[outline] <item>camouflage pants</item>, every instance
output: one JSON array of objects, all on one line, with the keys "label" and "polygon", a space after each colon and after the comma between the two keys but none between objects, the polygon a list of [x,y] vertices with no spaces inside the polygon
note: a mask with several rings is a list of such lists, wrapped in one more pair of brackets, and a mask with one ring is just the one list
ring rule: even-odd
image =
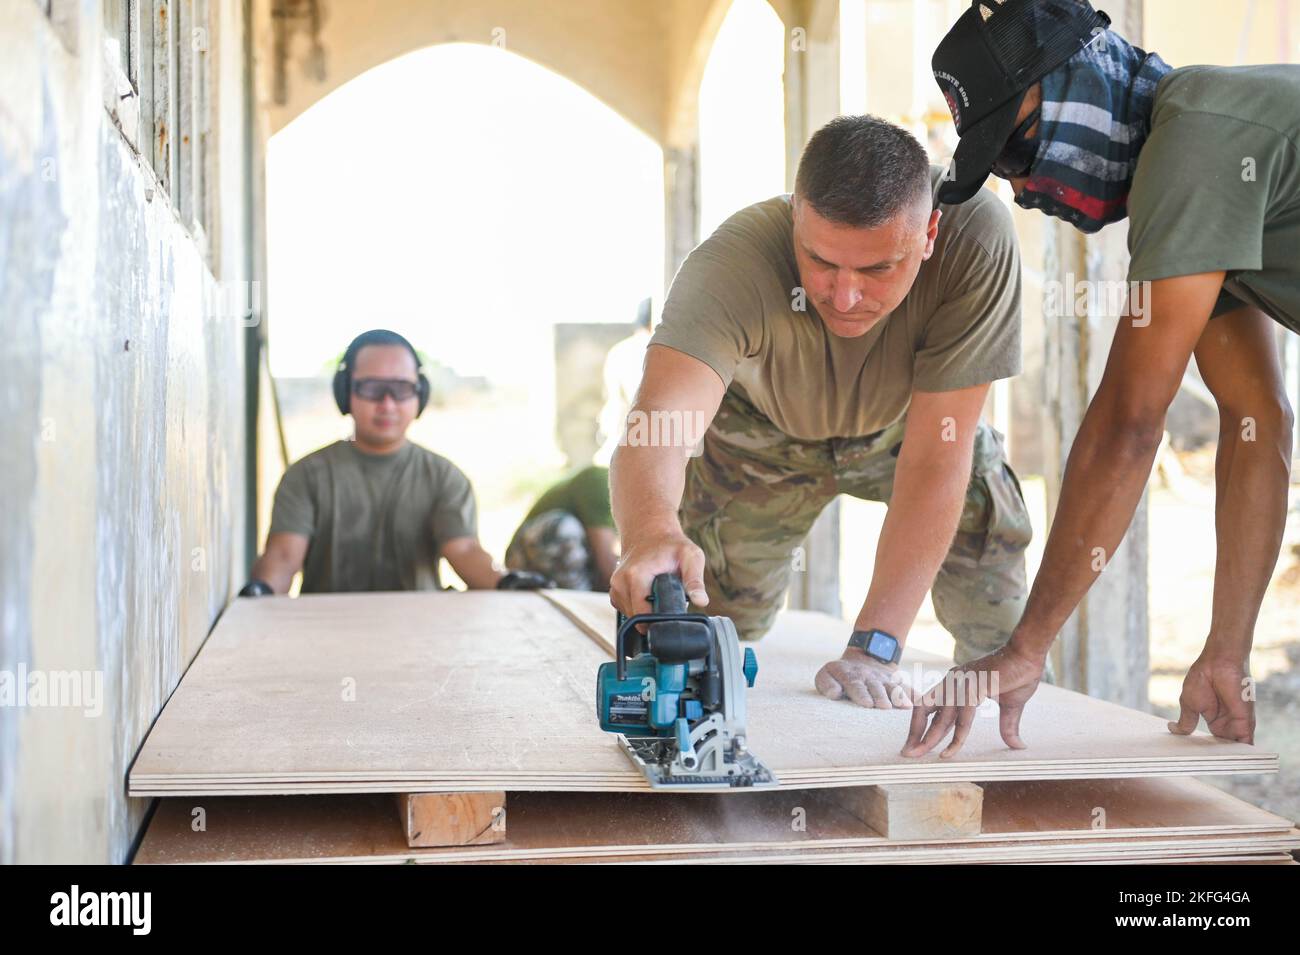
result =
[{"label": "camouflage pants", "polygon": [[508,548],[505,561],[507,569],[532,571],[551,578],[560,588],[593,591],[595,582],[594,559],[590,551],[584,526],[574,514],[561,510],[551,510],[541,514],[521,525]]},{"label": "camouflage pants", "polygon": [[[796,552],[825,506],[840,492],[862,499],[889,503],[904,424],[902,420],[871,436],[811,441],[789,438],[744,399],[729,390],[706,436],[702,455],[689,460],[680,517],[684,531],[706,554],[707,613],[730,616],[744,639],[758,639],[771,627],[789,584]],[[974,445],[972,475],[955,539],[930,591],[938,618],[955,639],[958,664],[978,658],[1004,645],[1023,611],[1027,593],[1024,554],[1031,537],[1029,517],[1016,476],[1006,462],[1000,435],[981,421]]]}]

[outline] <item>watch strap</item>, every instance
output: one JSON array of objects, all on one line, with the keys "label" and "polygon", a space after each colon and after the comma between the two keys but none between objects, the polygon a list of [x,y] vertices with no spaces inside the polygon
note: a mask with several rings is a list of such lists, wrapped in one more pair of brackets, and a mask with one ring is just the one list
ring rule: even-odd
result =
[{"label": "watch strap", "polygon": [[[849,639],[848,646],[858,649],[874,659],[887,663],[896,664],[901,657],[901,644],[896,638],[884,631],[872,628],[868,630],[855,630]],[[892,645],[892,653],[888,656],[883,655],[871,649],[873,642],[878,643],[881,637],[886,638]]]}]

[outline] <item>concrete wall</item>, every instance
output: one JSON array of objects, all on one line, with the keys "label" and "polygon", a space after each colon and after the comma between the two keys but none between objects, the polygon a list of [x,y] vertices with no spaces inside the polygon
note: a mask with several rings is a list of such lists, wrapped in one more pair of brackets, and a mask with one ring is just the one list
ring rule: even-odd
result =
[{"label": "concrete wall", "polygon": [[[168,197],[105,108],[106,61],[100,2],[55,3],[55,21],[36,0],[0,0],[0,323],[0,736],[0,862],[122,862],[127,858],[148,802],[125,798],[125,774],[146,732],[223,607],[244,562],[244,379],[242,318],[217,305],[222,284],[246,279],[250,261],[243,6],[233,1],[213,7],[210,182],[214,200],[207,235],[183,226]],[[79,706],[20,705],[24,670],[28,692],[56,671],[78,671],[63,687],[83,694]]]}]

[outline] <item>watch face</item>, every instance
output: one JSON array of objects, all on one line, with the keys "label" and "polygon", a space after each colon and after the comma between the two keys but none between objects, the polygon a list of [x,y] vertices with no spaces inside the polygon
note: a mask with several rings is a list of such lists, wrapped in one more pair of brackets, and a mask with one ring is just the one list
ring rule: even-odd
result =
[{"label": "watch face", "polygon": [[897,640],[891,636],[881,631],[873,631],[869,638],[866,649],[868,653],[880,659],[892,661],[898,646]]}]

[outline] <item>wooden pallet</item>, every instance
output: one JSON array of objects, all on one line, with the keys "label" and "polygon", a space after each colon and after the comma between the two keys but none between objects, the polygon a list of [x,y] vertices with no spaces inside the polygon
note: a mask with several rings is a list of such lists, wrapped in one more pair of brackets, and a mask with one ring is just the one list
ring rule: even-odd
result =
[{"label": "wooden pallet", "polygon": [[[1197,780],[1154,779],[991,783],[983,787],[983,831],[976,835],[889,840],[853,813],[837,791],[787,789],[738,795],[633,793],[511,793],[506,837],[499,844],[437,849],[411,849],[387,795],[175,798],[162,799],[136,857],[136,863],[404,862],[540,862],[951,863],[1285,861],[1287,852],[1300,848],[1300,834],[1289,822]],[[206,830],[193,831],[194,809],[202,807]]]}]

